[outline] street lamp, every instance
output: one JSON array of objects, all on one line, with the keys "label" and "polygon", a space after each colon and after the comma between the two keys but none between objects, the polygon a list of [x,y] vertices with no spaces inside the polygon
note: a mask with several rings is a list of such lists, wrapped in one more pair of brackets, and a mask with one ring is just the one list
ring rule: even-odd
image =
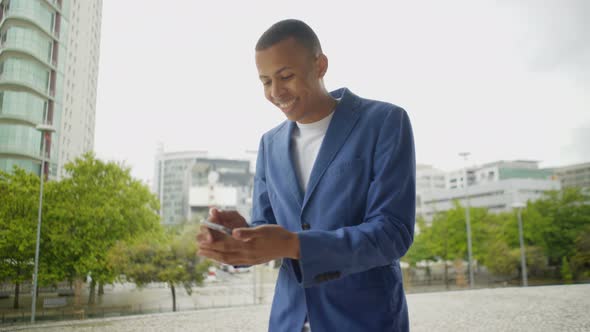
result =
[{"label": "street lamp", "polygon": [[32,307],[31,322],[35,323],[36,306],[37,294],[38,272],[39,253],[40,243],[41,224],[42,210],[42,205],[44,181],[44,173],[46,154],[46,135],[50,135],[56,130],[49,124],[40,124],[36,126],[36,130],[41,132],[42,139],[41,158],[40,181],[39,207],[38,212],[38,219],[36,239],[35,261],[34,268],[32,298]]},{"label": "street lamp", "polygon": [[474,288],[474,276],[472,254],[472,240],[471,236],[470,213],[470,206],[468,194],[468,172],[467,161],[470,154],[469,152],[460,152],[459,156],[463,157],[465,161],[465,168],[464,183],[466,204],[466,211],[465,213],[468,250],[468,258],[469,280],[470,288]]},{"label": "street lamp", "polygon": [[521,212],[522,208],[526,205],[520,202],[511,204],[513,208],[517,209],[517,213],[519,233],[519,237],[521,257],[522,282],[523,286],[526,287],[528,286],[527,272],[526,263],[525,249],[523,237],[523,230]]}]

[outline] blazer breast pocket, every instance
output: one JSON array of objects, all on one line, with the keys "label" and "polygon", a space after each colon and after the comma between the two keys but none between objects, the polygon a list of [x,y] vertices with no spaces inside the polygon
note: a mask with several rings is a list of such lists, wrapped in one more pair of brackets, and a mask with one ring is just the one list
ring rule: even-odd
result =
[{"label": "blazer breast pocket", "polygon": [[350,175],[359,174],[363,171],[364,159],[353,159],[346,161],[340,161],[330,165],[326,171],[326,175],[330,177],[340,177],[344,175]]}]

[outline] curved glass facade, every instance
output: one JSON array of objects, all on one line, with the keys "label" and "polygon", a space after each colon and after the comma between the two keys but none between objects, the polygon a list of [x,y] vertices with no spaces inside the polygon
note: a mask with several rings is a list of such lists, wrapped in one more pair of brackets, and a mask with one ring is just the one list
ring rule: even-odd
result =
[{"label": "curved glass facade", "polygon": [[6,90],[8,91],[0,91],[0,115],[23,119],[35,123],[42,123],[44,119],[44,115],[47,108],[47,101],[29,93],[13,91]]},{"label": "curved glass facade", "polygon": [[53,42],[49,37],[36,30],[16,26],[12,26],[2,33],[2,46],[5,48],[13,48],[26,51],[27,52],[34,55],[43,61],[49,64],[51,63],[52,48]]},{"label": "curved glass facade", "polygon": [[22,83],[32,87],[44,93],[48,93],[50,73],[50,70],[46,67],[36,62],[20,58],[9,58],[0,62],[0,80]]},{"label": "curved glass facade", "polygon": [[68,56],[68,46],[67,39],[69,27],[70,0],[3,0],[0,4],[3,18],[0,23],[0,169],[10,172],[15,165],[28,171],[40,174],[41,170],[40,164],[42,135],[35,126],[46,121],[52,124],[56,132],[51,135],[49,176],[56,176],[60,156],[59,151],[61,147],[63,109],[66,68],[66,60]]},{"label": "curved glass facade", "polygon": [[40,174],[40,163],[31,160],[27,160],[7,158],[0,158],[0,169],[9,171],[13,169],[14,166],[17,166],[25,170],[36,174]]},{"label": "curved glass facade", "polygon": [[13,16],[11,15],[25,17],[35,22],[44,29],[50,32],[53,32],[53,30],[55,15],[52,9],[41,1],[21,0],[11,0],[5,10],[6,17]]},{"label": "curved glass facade", "polygon": [[33,127],[24,125],[0,123],[0,151],[2,151],[14,154],[23,154],[38,157],[40,156],[41,146],[41,133]]}]

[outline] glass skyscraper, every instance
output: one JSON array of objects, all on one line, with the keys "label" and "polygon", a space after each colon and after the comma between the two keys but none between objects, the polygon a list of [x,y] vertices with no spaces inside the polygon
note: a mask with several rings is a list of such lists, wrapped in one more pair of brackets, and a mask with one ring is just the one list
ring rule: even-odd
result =
[{"label": "glass skyscraper", "polygon": [[[0,5],[0,170],[11,171],[14,164],[34,173],[40,174],[42,135],[36,129],[36,125],[43,123],[51,124],[57,131],[47,137],[47,161],[44,173],[51,178],[58,178],[62,175],[61,168],[66,161],[75,157],[81,153],[92,149],[94,130],[95,96],[98,61],[98,47],[102,1],[36,0],[1,0]],[[88,90],[76,93],[76,97],[88,99],[87,106],[74,108],[76,104],[72,102],[73,87],[78,79],[75,71],[81,68],[90,73],[90,78],[85,74],[84,79],[93,82]],[[79,121],[76,125],[85,129],[82,134],[71,135],[71,119],[81,115],[89,121]],[[73,140],[80,140],[87,143],[81,150],[65,158],[71,148],[66,144]],[[76,63],[77,56],[90,53],[89,59],[81,64]],[[80,35],[79,31],[88,25],[87,29],[95,34]],[[91,45],[85,42],[84,47],[78,48],[79,41],[89,39]],[[90,16],[90,19],[80,21],[80,16]]]}]

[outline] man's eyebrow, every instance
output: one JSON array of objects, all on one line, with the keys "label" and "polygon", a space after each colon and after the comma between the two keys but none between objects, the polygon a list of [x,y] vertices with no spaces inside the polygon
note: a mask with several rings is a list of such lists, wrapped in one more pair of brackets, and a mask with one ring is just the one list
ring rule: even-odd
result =
[{"label": "man's eyebrow", "polygon": [[[274,73],[274,75],[279,74],[283,71],[287,69],[289,69],[289,67],[287,66],[285,66],[281,68]],[[259,78],[268,78],[268,76],[264,75],[260,75]]]}]

